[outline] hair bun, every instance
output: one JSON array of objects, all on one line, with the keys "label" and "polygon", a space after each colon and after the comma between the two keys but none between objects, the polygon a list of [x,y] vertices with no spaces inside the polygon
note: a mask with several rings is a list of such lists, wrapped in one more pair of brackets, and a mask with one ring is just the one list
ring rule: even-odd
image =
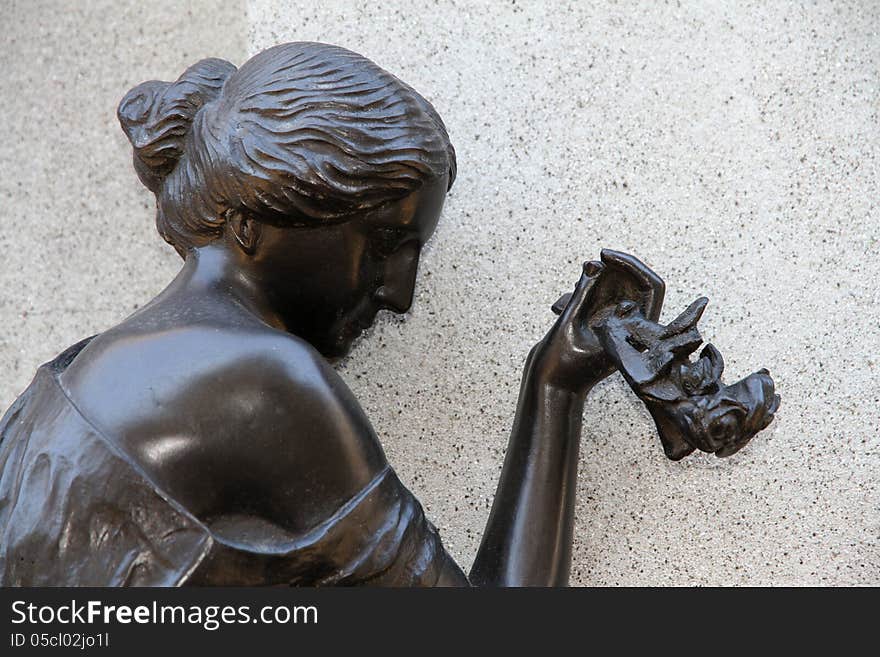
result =
[{"label": "hair bun", "polygon": [[117,111],[117,115],[123,130],[134,148],[135,167],[145,185],[155,192],[164,178],[173,170],[183,151],[184,141],[196,114],[201,107],[218,96],[226,80],[237,68],[223,59],[209,58],[200,61],[187,69],[176,82],[149,81],[140,84],[129,91],[121,101]]}]

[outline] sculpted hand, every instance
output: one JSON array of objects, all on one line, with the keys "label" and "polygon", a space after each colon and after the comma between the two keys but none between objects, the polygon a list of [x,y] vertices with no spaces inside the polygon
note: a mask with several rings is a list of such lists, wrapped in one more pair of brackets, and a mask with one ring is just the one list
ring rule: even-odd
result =
[{"label": "sculpted hand", "polygon": [[532,353],[532,365],[543,382],[574,393],[583,394],[597,382],[614,372],[616,365],[606,352],[593,329],[624,300],[631,301],[641,308],[646,317],[655,318],[659,316],[665,290],[662,280],[649,268],[636,258],[619,252],[602,250],[601,261],[590,261],[584,264],[582,274],[573,292],[562,296],[552,308],[559,317],[544,339],[538,343]]}]

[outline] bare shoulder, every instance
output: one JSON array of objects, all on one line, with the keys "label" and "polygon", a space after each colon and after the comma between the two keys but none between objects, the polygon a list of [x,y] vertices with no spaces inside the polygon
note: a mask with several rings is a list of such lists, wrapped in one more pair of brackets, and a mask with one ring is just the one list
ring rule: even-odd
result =
[{"label": "bare shoulder", "polygon": [[308,343],[296,337],[278,332],[262,336],[260,348],[249,359],[250,376],[260,377],[266,404],[281,406],[286,409],[292,420],[319,428],[326,439],[343,439],[349,450],[358,444],[369,451],[381,449],[369,420],[352,392],[326,359]]},{"label": "bare shoulder", "polygon": [[[326,360],[311,345],[293,336],[264,327],[193,327],[103,340],[74,358],[65,383],[91,420],[120,442],[158,482],[200,516],[236,512],[253,513],[292,528],[303,528],[331,514],[383,472],[388,463],[372,426],[351,391]],[[156,449],[167,441],[174,449]]]},{"label": "bare shoulder", "polygon": [[239,381],[238,397],[258,399],[248,420],[238,419],[236,423],[244,421],[256,430],[249,440],[251,449],[259,451],[262,458],[250,453],[248,446],[238,440],[237,448],[248,452],[245,458],[256,461],[267,480],[279,482],[282,488],[293,485],[297,490],[322,491],[336,506],[358,493],[388,467],[384,452],[372,426],[354,395],[326,359],[307,343],[295,337],[280,333],[259,335],[258,348],[252,351],[245,367],[248,371]]},{"label": "bare shoulder", "polygon": [[309,343],[295,336],[272,330],[253,334],[246,356],[249,367],[257,372],[267,369],[276,375],[276,380],[281,386],[280,394],[292,394],[319,401],[332,406],[338,403],[354,400],[353,394],[328,361]]}]

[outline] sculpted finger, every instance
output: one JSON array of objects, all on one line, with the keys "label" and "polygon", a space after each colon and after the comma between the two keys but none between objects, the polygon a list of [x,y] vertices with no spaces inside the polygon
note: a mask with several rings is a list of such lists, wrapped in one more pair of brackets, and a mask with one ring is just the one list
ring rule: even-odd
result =
[{"label": "sculpted finger", "polygon": [[597,281],[606,267],[602,263],[597,261],[589,261],[583,264],[583,272],[574,289],[570,296],[567,304],[562,312],[563,317],[567,319],[583,318],[589,310],[591,293]]},{"label": "sculpted finger", "polygon": [[665,295],[665,283],[653,270],[635,256],[610,249],[602,249],[601,254],[601,261],[607,265],[622,269],[634,276],[643,290],[648,293],[647,311],[646,315],[648,319],[656,321],[659,317]]}]

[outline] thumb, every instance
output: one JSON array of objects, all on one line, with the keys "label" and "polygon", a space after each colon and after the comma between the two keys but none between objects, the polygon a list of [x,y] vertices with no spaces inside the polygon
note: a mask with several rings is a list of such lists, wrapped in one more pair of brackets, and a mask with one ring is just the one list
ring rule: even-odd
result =
[{"label": "thumb", "polygon": [[605,268],[604,264],[598,261],[589,261],[584,263],[582,273],[564,309],[561,313],[563,320],[573,320],[581,318],[588,312],[591,298],[591,293]]}]

